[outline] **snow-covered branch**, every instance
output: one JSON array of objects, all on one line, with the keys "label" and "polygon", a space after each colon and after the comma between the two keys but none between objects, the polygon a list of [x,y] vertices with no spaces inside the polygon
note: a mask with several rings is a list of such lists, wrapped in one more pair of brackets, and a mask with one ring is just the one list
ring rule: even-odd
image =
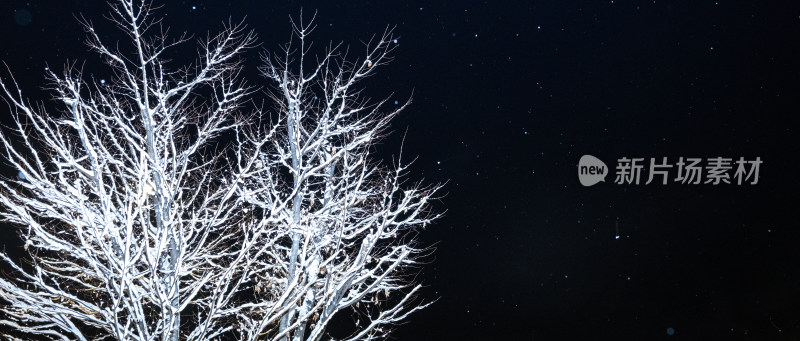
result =
[{"label": "snow-covered branch", "polygon": [[385,100],[372,101],[364,95],[360,82],[388,62],[395,43],[391,29],[365,43],[361,56],[350,60],[343,46],[332,45],[313,61],[308,39],[314,24],[294,23],[292,39],[279,54],[265,55],[263,73],[272,83],[268,95],[275,101],[274,112],[262,112],[247,103],[258,92],[241,78],[241,53],[255,45],[255,35],[241,24],[227,24],[221,33],[201,41],[197,66],[176,68],[162,58],[167,50],[190,40],[186,35],[172,41],[152,14],[155,8],[147,1],[119,0],[112,5],[111,18],[128,37],[129,49],[112,49],[85,19],[89,48],[103,56],[114,77],[100,84],[69,64],[63,74],[49,73],[58,107],[31,104],[8,76],[0,84],[15,124],[0,133],[3,158],[20,172],[18,177],[0,180],[0,218],[17,227],[31,264],[0,253],[6,272],[0,279],[0,335],[16,340],[33,334],[60,340],[208,340],[231,337],[243,340],[318,340],[326,337],[326,327],[336,313],[358,315],[351,340],[380,338],[409,314],[428,305],[413,300],[420,287],[409,279],[410,272],[427,250],[413,242],[419,230],[439,216],[429,211],[438,187],[406,181],[407,165],[399,161],[392,169],[374,160],[370,153],[393,117],[408,104],[386,111]]}]

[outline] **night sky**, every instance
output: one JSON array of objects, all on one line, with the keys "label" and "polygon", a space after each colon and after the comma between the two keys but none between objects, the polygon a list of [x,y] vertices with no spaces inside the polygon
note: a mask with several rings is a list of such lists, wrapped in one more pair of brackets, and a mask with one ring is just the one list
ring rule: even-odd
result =
[{"label": "night sky", "polygon": [[[422,298],[438,302],[399,327],[395,337],[401,340],[800,340],[800,225],[797,221],[800,162],[797,119],[800,109],[800,4],[796,1],[493,1],[375,2],[243,1],[170,1],[160,11],[175,32],[187,31],[199,36],[219,30],[223,20],[244,18],[259,36],[260,48],[247,53],[247,76],[251,83],[268,84],[258,73],[260,49],[274,51],[289,38],[289,17],[317,10],[316,42],[341,41],[355,46],[391,25],[399,37],[394,62],[369,81],[366,93],[375,98],[390,95],[400,102],[413,95],[413,104],[392,123],[393,133],[378,148],[379,157],[396,157],[405,131],[404,157],[418,156],[410,178],[431,183],[446,182],[446,195],[436,206],[447,215],[424,231],[421,242],[437,247],[417,278],[427,285]],[[111,37],[119,37],[100,16],[108,10],[101,0],[13,1],[0,3],[0,59],[8,64],[28,97],[45,100],[47,93],[41,90],[46,65],[60,70],[66,59],[85,62],[85,74],[104,78],[97,56],[86,52],[83,32],[73,14],[91,18]],[[761,158],[758,184],[614,184],[614,168],[621,157],[659,158]],[[585,154],[596,156],[612,168],[605,182],[586,188],[578,182],[578,160]],[[9,226],[0,232],[8,249],[19,247]],[[9,120],[5,105],[0,110],[3,123]],[[194,46],[183,56],[192,61]]]}]

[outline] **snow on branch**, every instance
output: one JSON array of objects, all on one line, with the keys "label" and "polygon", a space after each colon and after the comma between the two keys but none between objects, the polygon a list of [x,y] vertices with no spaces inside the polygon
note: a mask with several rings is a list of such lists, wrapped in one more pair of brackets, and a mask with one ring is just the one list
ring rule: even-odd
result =
[{"label": "snow on branch", "polygon": [[[34,335],[58,340],[213,340],[230,337],[241,340],[328,340],[327,326],[337,313],[356,316],[351,341],[384,338],[395,324],[428,305],[415,299],[420,287],[410,278],[421,257],[431,252],[414,241],[419,230],[440,216],[429,208],[440,186],[427,186],[406,180],[407,165],[398,161],[393,168],[379,163],[370,153],[385,134],[391,119],[411,102],[387,111],[386,99],[371,100],[360,83],[389,61],[396,45],[390,29],[366,42],[358,54],[341,45],[329,45],[320,56],[313,55],[309,39],[314,23],[292,22],[292,40],[277,54],[264,54],[262,69],[275,110],[263,111],[249,103],[260,91],[242,78],[242,52],[255,47],[255,35],[241,23],[226,23],[221,33],[199,41],[198,65],[175,68],[164,59],[165,51],[192,40],[186,34],[172,40],[152,12],[158,9],[146,1],[120,0],[112,3],[110,19],[127,35],[125,43],[103,42],[89,20],[83,19],[89,49],[101,55],[115,77],[99,84],[70,64],[62,74],[49,73],[54,97],[60,103],[52,108],[26,100],[12,76],[3,77],[0,87],[14,123],[0,132],[2,158],[18,171],[18,177],[0,179],[0,218],[17,228],[28,257],[20,261],[0,251],[0,261],[6,270],[0,278],[0,335],[13,341]],[[110,48],[130,43],[130,49]]]}]

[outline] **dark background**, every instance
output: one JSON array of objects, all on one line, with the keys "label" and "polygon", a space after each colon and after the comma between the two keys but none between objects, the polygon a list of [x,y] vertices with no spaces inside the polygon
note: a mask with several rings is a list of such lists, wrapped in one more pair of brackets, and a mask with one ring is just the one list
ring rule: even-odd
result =
[{"label": "dark background", "polygon": [[[395,24],[399,45],[394,62],[370,82],[368,92],[376,98],[393,93],[401,102],[413,92],[414,104],[393,123],[395,133],[379,148],[382,156],[396,155],[404,130],[409,129],[403,153],[408,156],[419,155],[412,178],[433,182],[449,181],[439,207],[448,215],[423,233],[423,241],[438,248],[419,278],[428,285],[423,298],[440,300],[398,328],[395,338],[402,340],[568,340],[572,339],[635,340],[800,340],[800,232],[797,220],[800,161],[797,120],[800,92],[800,5],[797,1],[568,1],[505,2],[497,1],[375,2],[244,1],[171,1],[160,11],[175,32],[189,31],[201,37],[220,29],[223,19],[244,19],[259,35],[262,48],[274,51],[289,38],[289,16],[318,10],[316,42],[341,41],[354,45]],[[86,73],[101,79],[107,70],[95,66],[99,59],[85,51],[82,32],[72,14],[82,13],[102,27],[108,27],[99,16],[108,10],[101,1],[14,1],[0,3],[0,58],[7,63],[30,98],[46,98],[40,89],[45,64],[60,71],[65,59],[86,61]],[[583,188],[576,179],[577,161],[584,153],[597,156],[613,168],[620,157],[701,157],[762,158],[761,175],[758,185],[615,185],[612,172],[605,183]],[[266,84],[257,74],[258,51],[251,51],[247,65],[250,82]],[[11,248],[13,234],[6,226],[0,235]]]}]

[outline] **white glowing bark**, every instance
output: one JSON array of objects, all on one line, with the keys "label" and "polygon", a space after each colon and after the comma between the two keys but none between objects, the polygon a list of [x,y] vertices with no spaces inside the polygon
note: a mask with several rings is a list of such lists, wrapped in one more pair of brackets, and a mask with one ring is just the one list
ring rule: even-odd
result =
[{"label": "white glowing bark", "polygon": [[255,37],[240,24],[227,25],[222,33],[203,42],[197,66],[175,68],[162,59],[165,50],[188,39],[169,41],[152,17],[149,2],[118,0],[112,7],[112,18],[130,36],[131,54],[109,48],[86,22],[90,48],[102,55],[115,76],[101,85],[69,67],[62,76],[50,73],[61,113],[53,114],[25,100],[13,80],[0,82],[17,127],[0,133],[5,159],[20,171],[20,178],[0,180],[0,218],[17,226],[32,264],[27,266],[0,251],[0,259],[10,271],[0,277],[0,335],[14,341],[34,334],[62,340],[213,340],[225,337],[246,340],[318,340],[326,337],[326,327],[337,312],[359,315],[351,340],[383,338],[394,324],[427,305],[412,300],[420,287],[403,276],[423,250],[414,246],[415,231],[437,217],[427,210],[437,188],[403,183],[406,166],[399,161],[393,170],[371,160],[370,151],[398,110],[382,111],[384,101],[372,102],[362,96],[359,82],[387,62],[394,45],[389,32],[367,43],[364,56],[351,62],[333,45],[312,64],[307,59],[309,25],[293,25],[296,42],[265,61],[264,74],[275,84],[270,95],[276,104],[274,113],[244,113],[244,105],[254,92],[240,77],[239,53],[253,45]]},{"label": "white glowing bark", "polygon": [[[332,45],[322,56],[309,62],[306,53],[309,47],[307,40],[313,25],[293,24],[293,44],[286,45],[281,53],[265,56],[264,74],[275,83],[272,96],[279,104],[278,109],[287,125],[285,138],[275,140],[270,154],[283,156],[271,160],[276,173],[285,168],[293,175],[284,191],[271,185],[276,179],[260,186],[265,189],[272,188],[275,197],[290,191],[293,201],[291,211],[283,214],[291,219],[292,248],[289,254],[289,282],[293,284],[296,298],[286,303],[287,314],[282,316],[278,338],[297,340],[318,340],[324,337],[325,327],[336,312],[347,311],[366,323],[356,326],[352,340],[379,339],[385,336],[394,324],[427,305],[410,302],[419,288],[402,278],[403,269],[415,263],[415,257],[424,251],[413,246],[414,227],[423,227],[436,217],[425,212],[436,189],[416,185],[404,186],[403,175],[406,166],[399,161],[395,169],[388,169],[371,161],[369,151],[380,138],[392,117],[406,106],[384,112],[385,100],[373,102],[362,96],[358,83],[388,61],[396,42],[388,31],[366,43],[363,55],[351,60],[346,59],[347,50]],[[256,340],[261,329],[257,329],[245,339]]]}]

